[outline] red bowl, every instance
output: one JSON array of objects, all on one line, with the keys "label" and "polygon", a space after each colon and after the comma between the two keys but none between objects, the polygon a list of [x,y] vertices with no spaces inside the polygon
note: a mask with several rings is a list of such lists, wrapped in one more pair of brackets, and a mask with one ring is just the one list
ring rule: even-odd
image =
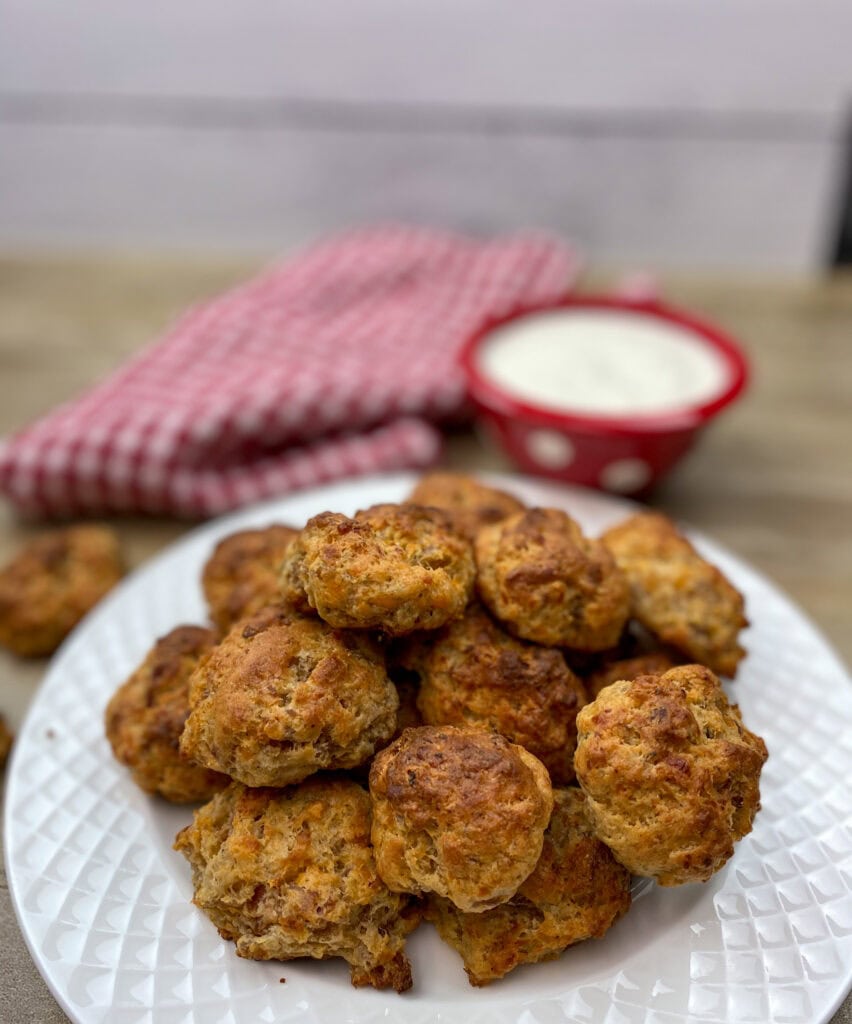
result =
[{"label": "red bowl", "polygon": [[[470,396],[483,425],[509,457],[525,472],[626,494],[640,494],[661,479],[694,444],[704,427],[740,394],[747,384],[748,366],[742,350],[735,341],[713,325],[659,302],[600,296],[570,296],[558,302],[520,308],[487,323],[468,340],[461,355]],[[670,412],[603,415],[533,404],[501,386],[484,372],[477,358],[495,330],[529,315],[562,309],[606,310],[659,320],[689,332],[693,338],[712,348],[726,368],[726,380],[722,389],[700,404],[682,406]]]}]

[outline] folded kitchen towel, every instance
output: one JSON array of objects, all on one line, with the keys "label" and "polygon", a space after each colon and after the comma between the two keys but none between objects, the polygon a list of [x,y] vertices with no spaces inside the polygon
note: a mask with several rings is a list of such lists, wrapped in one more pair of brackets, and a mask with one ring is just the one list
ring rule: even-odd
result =
[{"label": "folded kitchen towel", "polygon": [[458,415],[464,409],[465,385],[456,357],[467,336],[486,320],[518,305],[555,299],[569,290],[579,265],[574,252],[561,241],[538,235],[515,235],[484,240],[419,227],[389,226],[353,231],[313,247],[243,285],[188,312],[164,336],[86,394],[71,401],[0,443],[0,491],[24,513],[50,516],[127,511],[207,516],[267,497],[348,475],[432,463],[440,450],[440,437],[433,424]]}]

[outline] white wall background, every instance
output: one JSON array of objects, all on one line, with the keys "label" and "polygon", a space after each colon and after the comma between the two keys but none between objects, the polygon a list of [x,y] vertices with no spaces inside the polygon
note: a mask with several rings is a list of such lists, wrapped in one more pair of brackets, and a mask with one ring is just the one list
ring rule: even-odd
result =
[{"label": "white wall background", "polygon": [[278,250],[341,226],[373,219],[406,218],[487,230],[541,225],[570,235],[593,261],[608,265],[816,272],[824,265],[834,241],[847,156],[847,121],[852,90],[851,0],[395,0],[15,0],[0,0],[0,248],[74,247]]}]

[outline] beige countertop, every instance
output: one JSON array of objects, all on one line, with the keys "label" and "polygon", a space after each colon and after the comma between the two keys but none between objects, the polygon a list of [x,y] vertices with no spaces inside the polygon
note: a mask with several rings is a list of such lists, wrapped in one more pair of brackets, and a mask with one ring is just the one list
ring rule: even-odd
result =
[{"label": "beige countertop", "polygon": [[[812,284],[720,279],[667,279],[662,284],[665,297],[719,322],[742,341],[753,364],[753,383],[746,397],[708,431],[698,447],[653,496],[653,504],[709,534],[774,580],[807,612],[849,665],[852,655],[852,276]],[[45,259],[0,258],[0,435],[6,434],[85,388],[157,334],[188,305],[246,277],[259,265],[249,259],[216,262],[210,259],[102,259],[69,257]],[[28,1021],[50,1024],[66,1020],[34,968],[17,929],[3,875],[0,882],[0,994],[10,1024]],[[43,662],[22,663],[0,651],[0,711],[17,728],[46,666]],[[192,526],[165,518],[114,520],[131,565],[139,564]],[[462,430],[448,439],[447,458],[451,465],[471,469],[510,469],[499,455],[482,447],[473,434]],[[0,563],[39,527],[17,521],[5,504],[0,503]],[[852,1024],[852,998],[834,1017],[836,1024]]]}]

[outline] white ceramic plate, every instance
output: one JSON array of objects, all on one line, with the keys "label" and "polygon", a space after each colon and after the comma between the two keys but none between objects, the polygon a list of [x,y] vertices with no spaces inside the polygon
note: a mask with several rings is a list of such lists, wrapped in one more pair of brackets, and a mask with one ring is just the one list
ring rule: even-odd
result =
[{"label": "white ceramic plate", "polygon": [[[55,658],[19,737],[9,777],[6,822],[8,876],[20,921],[35,962],[69,1016],[82,1024],[255,1024],[274,1021],[481,1024],[577,1021],[600,1024],[696,1021],[817,1023],[828,1020],[852,982],[852,688],[840,662],[807,620],[772,585],[708,540],[695,541],[745,592],[752,625],[744,640],[750,652],[737,683],[730,686],[750,727],[765,737],[771,754],[762,779],[763,809],[730,863],[708,883],[666,890],[645,884],[628,915],[602,939],[570,948],[558,961],[522,968],[484,990],[469,987],[458,957],[423,925],[409,943],[416,987],[406,995],[351,988],[343,962],[258,963],[240,960],[192,904],[188,865],[170,846],[191,812],[144,797],[112,758],[103,734],[102,712],[112,691],[134,669],[156,637],[182,622],[204,621],[198,574],[216,539],[235,529],[281,521],[295,523],[328,508],[348,513],[377,501],[399,500],[413,480],[401,475],[334,485],[238,513],[195,531],[125,581],[78,629]],[[507,477],[501,483],[530,502],[566,507],[593,533],[629,512],[628,504],[588,492]]]}]

